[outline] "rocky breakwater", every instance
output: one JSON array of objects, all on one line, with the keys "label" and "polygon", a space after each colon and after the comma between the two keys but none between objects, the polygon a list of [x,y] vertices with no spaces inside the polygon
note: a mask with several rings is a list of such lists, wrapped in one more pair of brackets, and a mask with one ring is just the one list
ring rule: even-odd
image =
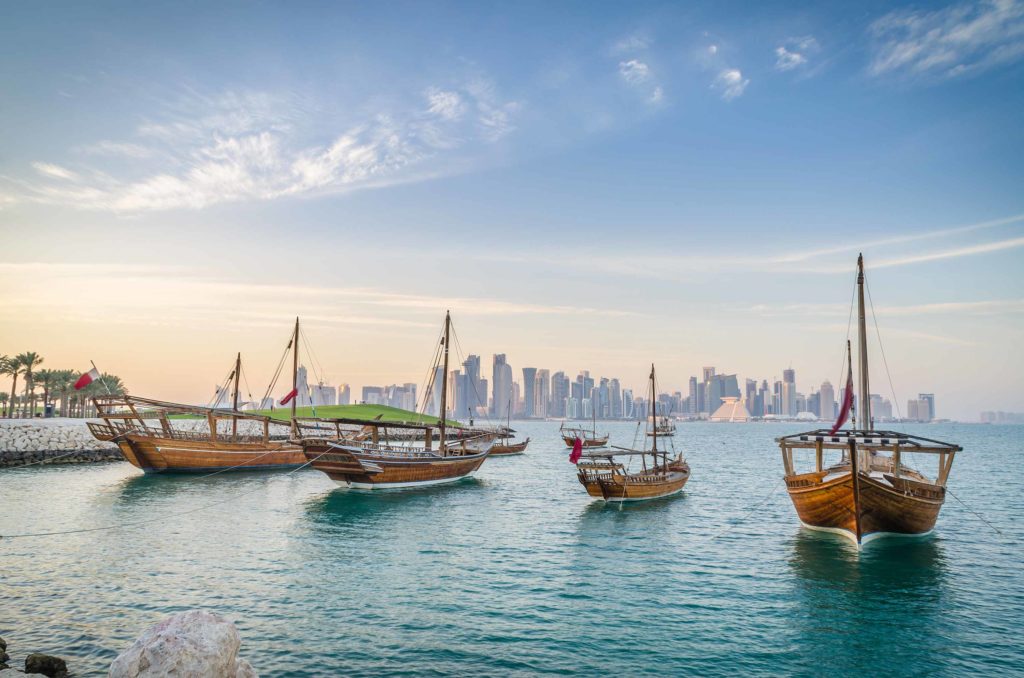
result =
[{"label": "rocky breakwater", "polygon": [[62,463],[91,462],[123,459],[115,444],[96,440],[89,431],[86,420],[61,418],[46,419],[0,420],[0,468],[35,463]]}]

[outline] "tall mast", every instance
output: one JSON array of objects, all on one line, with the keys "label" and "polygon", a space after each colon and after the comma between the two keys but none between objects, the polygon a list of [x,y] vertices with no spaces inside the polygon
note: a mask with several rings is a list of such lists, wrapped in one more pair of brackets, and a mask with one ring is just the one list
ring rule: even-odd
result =
[{"label": "tall mast", "polygon": [[864,295],[864,279],[863,257],[861,253],[858,257],[858,274],[857,278],[858,300],[859,365],[859,372],[861,428],[865,430],[873,430],[873,423],[870,410],[870,393],[868,367],[866,317]]},{"label": "tall mast", "polygon": [[[241,367],[240,362],[240,351],[237,355],[234,373],[234,384],[232,408],[234,412],[238,412],[239,391],[240,381],[240,371]],[[232,417],[232,438],[237,439],[237,417]]]},{"label": "tall mast", "polygon": [[297,388],[298,355],[299,339],[299,317],[296,317],[294,333],[292,342],[293,354],[293,377],[292,381],[293,391],[296,391],[296,395],[291,399],[290,406],[290,410],[293,428],[297,427],[294,421],[296,414],[296,410],[298,397]]},{"label": "tall mast", "polygon": [[[852,385],[852,353],[850,340],[848,338],[847,343],[848,367],[848,374],[850,377],[847,381],[847,385]],[[851,429],[856,430],[857,428],[857,410],[856,406],[853,406],[851,415]]]},{"label": "tall mast", "polygon": [[442,456],[445,456],[446,417],[447,407],[447,390],[448,376],[449,354],[450,318],[450,312],[446,310],[443,345],[444,346],[443,357],[443,366],[440,413],[439,423],[440,441],[440,451]]},{"label": "tall mast", "polygon": [[653,363],[650,377],[651,399],[651,417],[653,438],[652,455],[655,465],[657,462],[657,429],[656,406],[655,370]]}]

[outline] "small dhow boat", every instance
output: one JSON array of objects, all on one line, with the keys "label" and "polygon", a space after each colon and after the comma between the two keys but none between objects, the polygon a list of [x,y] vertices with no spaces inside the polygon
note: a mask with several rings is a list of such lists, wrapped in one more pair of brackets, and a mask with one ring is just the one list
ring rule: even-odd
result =
[{"label": "small dhow boat", "polygon": [[146,473],[179,472],[207,473],[231,470],[264,470],[297,468],[305,462],[301,447],[289,442],[289,423],[263,416],[241,412],[238,408],[238,388],[241,359],[239,354],[231,377],[234,381],[233,404],[232,409],[192,406],[132,396],[95,396],[93,400],[102,423],[88,422],[89,430],[97,440],[115,442],[126,460]]},{"label": "small dhow boat", "polygon": [[523,454],[527,448],[531,438],[527,437],[523,442],[515,442],[513,435],[515,432],[510,428],[511,402],[509,404],[506,425],[499,430],[498,438],[491,450],[490,456],[507,456]]},{"label": "small dhow boat", "polygon": [[563,422],[560,426],[559,431],[567,448],[574,448],[578,439],[584,448],[603,447],[608,444],[609,436],[606,432],[604,435],[598,435],[596,431],[596,410],[592,408],[592,430],[587,430],[579,426],[566,427]]},{"label": "small dhow boat", "polygon": [[676,427],[675,423],[666,416],[663,416],[653,427],[648,428],[647,435],[652,436],[666,437],[675,435]]},{"label": "small dhow boat", "polygon": [[[452,441],[448,435],[446,422],[448,365],[451,325],[450,314],[446,314],[441,348],[443,356],[442,385],[440,392],[440,416],[435,423],[408,422],[398,423],[352,419],[311,418],[293,419],[296,439],[312,467],[325,473],[341,487],[357,489],[384,489],[418,487],[453,482],[470,476],[478,470],[491,451],[496,436],[494,432],[475,432]],[[435,428],[440,435],[437,449],[432,448]],[[394,440],[389,432],[393,429],[405,432]],[[432,382],[425,392],[432,392]]]},{"label": "small dhow boat", "polygon": [[[777,439],[782,452],[787,490],[802,524],[808,528],[839,533],[860,545],[884,535],[923,536],[932,532],[945,499],[947,482],[955,454],[962,450],[961,446],[903,433],[874,430],[871,414],[864,295],[865,277],[862,255],[857,264],[860,410],[854,407],[852,353],[849,339],[847,343],[847,378],[839,415],[832,428],[785,436]],[[933,481],[904,462],[907,453],[926,453],[937,458],[937,477]],[[814,471],[800,472],[795,467],[794,450],[814,450]],[[841,429],[852,411],[853,415],[851,429]],[[829,451],[839,458],[830,464],[825,458]]]},{"label": "small dhow boat", "polygon": [[[667,444],[659,449],[654,403],[656,398],[655,370],[653,364],[650,379],[652,397],[651,420],[653,427],[652,443],[650,450],[637,450],[613,446],[613,450],[603,451],[582,452],[582,446],[575,448],[569,459],[577,464],[578,479],[590,495],[611,502],[637,501],[661,498],[680,493],[690,476],[690,467],[680,454],[670,458]],[[641,459],[642,469],[631,473],[617,457],[637,457]]]}]

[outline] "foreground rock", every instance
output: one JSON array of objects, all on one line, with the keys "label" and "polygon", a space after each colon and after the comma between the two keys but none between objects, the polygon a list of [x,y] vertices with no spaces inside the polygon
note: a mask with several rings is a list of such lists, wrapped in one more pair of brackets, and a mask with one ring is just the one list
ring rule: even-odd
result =
[{"label": "foreground rock", "polygon": [[204,678],[208,676],[231,678],[258,678],[251,664],[237,656],[241,641],[239,633],[233,624],[216,614],[200,610],[193,610],[171,616],[143,633],[130,648],[116,658],[110,667],[110,678],[156,678],[173,676],[177,678]]},{"label": "foreground rock", "polygon": [[6,641],[0,636],[0,670],[8,668],[6,661],[10,659],[10,656],[6,653],[7,645]]},{"label": "foreground rock", "polygon": [[66,678],[68,675],[66,661],[58,657],[39,653],[34,653],[27,656],[25,662],[25,674],[41,674],[51,678]]}]

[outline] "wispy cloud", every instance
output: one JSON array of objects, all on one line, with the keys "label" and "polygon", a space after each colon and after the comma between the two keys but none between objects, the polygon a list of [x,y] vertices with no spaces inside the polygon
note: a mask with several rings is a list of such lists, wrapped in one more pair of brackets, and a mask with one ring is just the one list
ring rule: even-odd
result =
[{"label": "wispy cloud", "polygon": [[651,43],[650,36],[642,32],[635,32],[621,38],[613,43],[610,49],[610,53],[614,56],[629,54],[633,54],[647,50]]},{"label": "wispy cloud", "polygon": [[983,254],[1018,248],[1024,246],[1024,237],[1014,238],[933,252],[909,255],[879,260],[872,264],[874,268],[883,268],[904,265]]},{"label": "wispy cloud", "polygon": [[43,162],[33,162],[32,166],[42,176],[49,178],[65,180],[78,180],[78,175],[70,170],[55,164]]},{"label": "wispy cloud", "polygon": [[479,77],[459,88],[428,88],[422,98],[403,110],[373,113],[321,144],[299,144],[310,135],[312,123],[303,117],[302,106],[261,93],[227,93],[218,98],[190,92],[185,103],[173,108],[167,119],[146,121],[138,127],[134,141],[102,141],[80,148],[87,155],[120,155],[137,160],[132,172],[114,176],[83,163],[79,172],[47,161],[32,164],[43,180],[21,180],[13,183],[22,190],[14,195],[18,200],[71,206],[75,208],[129,213],[183,208],[198,209],[225,202],[328,194],[414,181],[456,171],[467,164],[463,161],[514,131],[519,104],[500,96],[492,83]]},{"label": "wispy cloud", "polygon": [[775,69],[784,72],[807,66],[809,55],[818,50],[818,43],[812,35],[796,38],[789,38],[775,49],[776,60]]},{"label": "wispy cloud", "polygon": [[[1007,300],[987,300],[944,302],[898,306],[877,306],[874,311],[878,316],[903,317],[951,314],[956,315],[999,315],[1024,313],[1024,299],[1011,299]],[[763,317],[788,317],[800,315],[846,317],[850,312],[850,305],[836,304],[757,304],[744,310]]]},{"label": "wispy cloud", "polygon": [[664,91],[655,78],[651,68],[647,63],[638,59],[631,59],[618,62],[618,71],[622,80],[633,88],[644,93],[648,103],[655,104],[661,102],[664,97]]},{"label": "wispy cloud", "polygon": [[744,77],[740,69],[730,68],[721,71],[714,80],[711,87],[721,93],[722,99],[729,101],[742,95],[749,84],[750,80]]},{"label": "wispy cloud", "polygon": [[869,31],[874,53],[868,71],[873,75],[900,74],[914,76],[954,77],[981,72],[998,65],[1013,62],[1024,56],[1024,3],[1020,0],[974,0],[935,10],[899,10],[888,13],[871,24]]}]

